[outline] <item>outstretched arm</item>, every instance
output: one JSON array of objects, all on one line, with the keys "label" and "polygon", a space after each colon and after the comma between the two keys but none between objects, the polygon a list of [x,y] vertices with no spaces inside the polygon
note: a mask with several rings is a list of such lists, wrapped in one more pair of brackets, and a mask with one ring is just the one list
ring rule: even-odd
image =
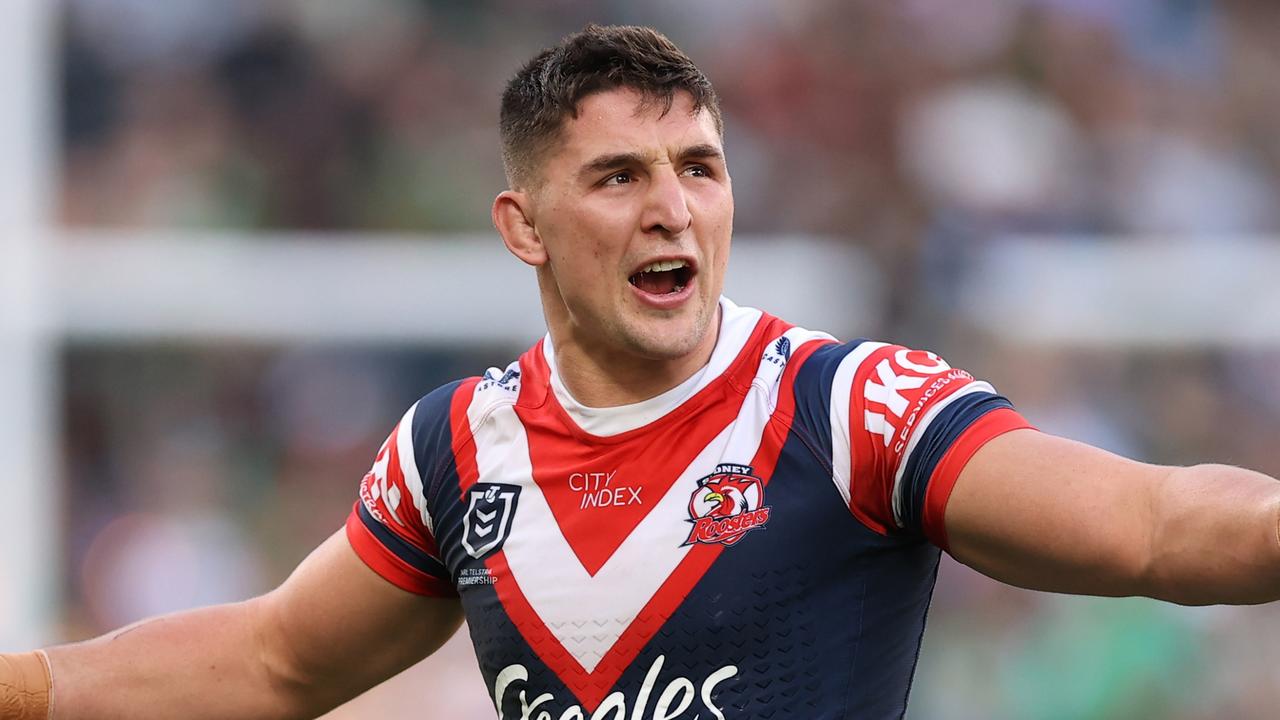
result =
[{"label": "outstretched arm", "polygon": [[1255,472],[1218,464],[1179,468],[1137,463],[1080,443],[1029,430],[1016,430],[992,439],[973,456],[959,476],[944,513],[949,549],[958,560],[998,580],[1030,589],[1110,596],[1142,595],[1189,605],[1222,603],[1249,604],[1280,600],[1280,482]]},{"label": "outstretched arm", "polygon": [[148,620],[91,641],[49,649],[54,685],[54,720],[107,720],[267,718],[313,718],[419,661],[443,644],[459,625],[461,615],[457,599],[426,598],[403,591],[375,574],[357,557],[341,531],[316,549],[280,588],[247,602],[201,609]]}]

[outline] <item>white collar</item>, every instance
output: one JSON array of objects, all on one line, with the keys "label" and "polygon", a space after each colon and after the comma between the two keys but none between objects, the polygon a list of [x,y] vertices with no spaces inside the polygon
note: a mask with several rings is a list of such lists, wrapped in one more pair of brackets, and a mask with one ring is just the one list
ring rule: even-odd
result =
[{"label": "white collar", "polygon": [[639,428],[655,421],[674,410],[724,373],[739,355],[763,314],[757,309],[740,307],[722,295],[720,299],[720,326],[715,347],[708,363],[679,385],[652,398],[631,404],[602,408],[589,407],[578,402],[565,387],[557,368],[552,341],[549,332],[543,342],[543,353],[550,371],[550,384],[557,400],[577,425],[584,431],[597,436],[611,436]]}]

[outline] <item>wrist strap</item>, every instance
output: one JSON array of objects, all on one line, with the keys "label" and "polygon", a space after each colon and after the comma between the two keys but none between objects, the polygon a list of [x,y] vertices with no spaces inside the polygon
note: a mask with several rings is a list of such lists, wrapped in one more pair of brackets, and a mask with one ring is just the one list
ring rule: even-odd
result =
[{"label": "wrist strap", "polygon": [[50,720],[52,713],[52,674],[48,658],[42,650],[28,653],[10,655],[0,654],[0,717],[4,720]]}]

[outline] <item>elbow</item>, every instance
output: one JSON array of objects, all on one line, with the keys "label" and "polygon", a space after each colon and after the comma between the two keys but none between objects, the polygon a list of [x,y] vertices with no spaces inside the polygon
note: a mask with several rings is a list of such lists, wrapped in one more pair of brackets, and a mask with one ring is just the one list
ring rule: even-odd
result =
[{"label": "elbow", "polygon": [[1150,485],[1151,492],[1141,527],[1146,527],[1141,541],[1136,543],[1131,559],[1132,592],[1126,594],[1148,597],[1184,606],[1200,606],[1214,603],[1187,575],[1189,546],[1187,533],[1193,531],[1188,525],[1189,519],[1179,501],[1179,474],[1186,468],[1160,468],[1164,471]]},{"label": "elbow", "polygon": [[1189,551],[1194,550],[1193,544],[1187,543],[1185,522],[1180,520],[1178,514],[1169,512],[1169,508],[1154,502],[1144,543],[1140,543],[1132,561],[1132,591],[1126,594],[1147,597],[1184,606],[1201,606],[1220,602],[1189,574],[1196,564]]},{"label": "elbow", "polygon": [[274,707],[278,709],[280,720],[287,720],[311,718],[318,714],[315,702],[315,683],[289,642],[286,625],[272,593],[246,601],[254,623],[255,648],[259,671],[259,680],[273,700]]},{"label": "elbow", "polygon": [[1130,556],[1131,591],[1128,595],[1142,596],[1184,605],[1195,605],[1190,598],[1181,597],[1182,586],[1170,572],[1170,568],[1177,564],[1173,556],[1174,539],[1179,531],[1167,501],[1167,492],[1172,482],[1173,468],[1160,468],[1163,472],[1154,478],[1148,487],[1150,491],[1145,509],[1146,513],[1138,527],[1144,529]]},{"label": "elbow", "polygon": [[1199,466],[1175,469],[1164,477],[1149,517],[1147,541],[1137,566],[1138,594],[1182,605],[1195,606],[1215,604],[1251,605],[1280,600],[1280,496],[1280,483],[1259,474],[1223,466]]},{"label": "elbow", "polygon": [[1223,602],[1220,590],[1215,591],[1211,588],[1186,576],[1184,560],[1166,548],[1152,547],[1139,564],[1133,591],[1127,594],[1147,597],[1183,606],[1203,606]]}]

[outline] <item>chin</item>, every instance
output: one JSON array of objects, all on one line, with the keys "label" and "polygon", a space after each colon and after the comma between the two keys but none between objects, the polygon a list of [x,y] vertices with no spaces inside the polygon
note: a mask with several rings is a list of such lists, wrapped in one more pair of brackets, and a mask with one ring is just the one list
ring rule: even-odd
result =
[{"label": "chin", "polygon": [[629,344],[634,352],[639,356],[654,360],[673,360],[685,357],[698,349],[698,342],[693,338],[663,338],[646,337],[642,338],[630,338]]},{"label": "chin", "polygon": [[623,330],[624,342],[638,355],[655,360],[672,360],[684,357],[699,350],[707,334],[711,329],[707,318],[700,315],[689,318],[674,318],[662,321],[638,323]]}]

